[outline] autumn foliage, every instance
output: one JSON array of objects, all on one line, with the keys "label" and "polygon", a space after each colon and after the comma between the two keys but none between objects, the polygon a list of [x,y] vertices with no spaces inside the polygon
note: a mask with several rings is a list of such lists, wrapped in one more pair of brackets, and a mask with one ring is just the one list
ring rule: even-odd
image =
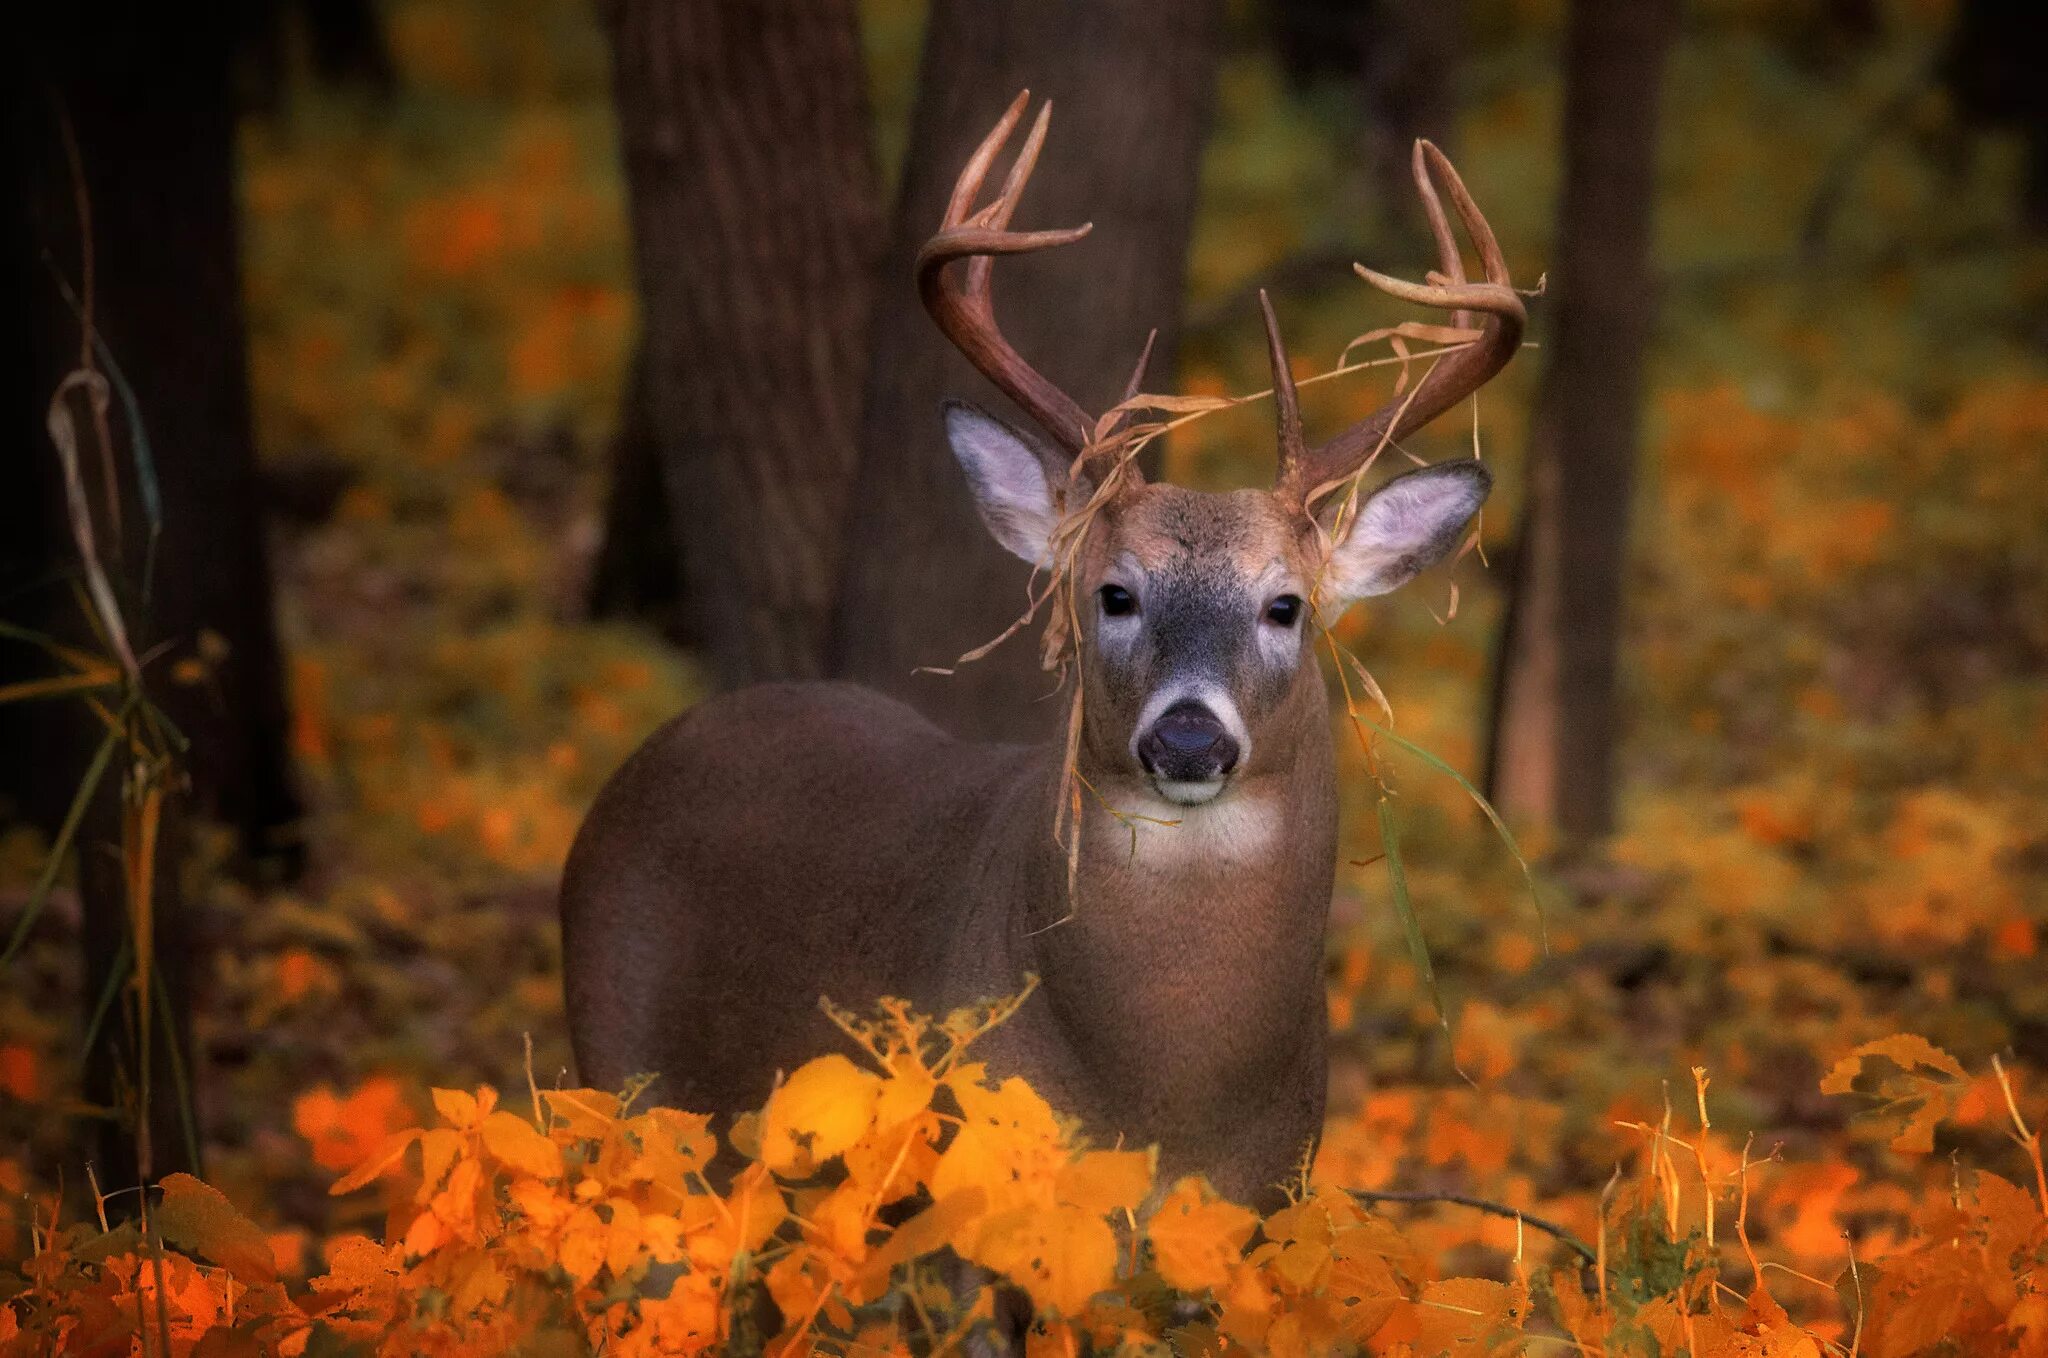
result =
[{"label": "autumn foliage", "polygon": [[[1843,1349],[1885,1358],[1944,1352],[2048,1355],[2048,1177],[2004,1070],[1996,1071],[2029,1187],[1978,1169],[1912,1208],[1912,1228],[1881,1256],[1845,1257],[1833,1281],[1775,1265],[1784,1280],[1819,1290],[1784,1306],[1748,1233],[1752,1177],[1766,1166],[1712,1151],[1704,1071],[1695,1071],[1698,1122],[1642,1125],[1637,1167],[1601,1200],[1591,1260],[1519,1220],[1507,1277],[1440,1277],[1414,1241],[1340,1184],[1305,1169],[1286,1206],[1263,1218],[1190,1178],[1165,1183],[1149,1149],[1095,1147],[1019,1078],[995,1079],[969,1050],[1021,997],[929,1020],[890,1000],[868,1019],[830,1010],[863,1059],[828,1053],[799,1068],[721,1144],[706,1118],[602,1091],[533,1088],[512,1108],[491,1088],[434,1091],[435,1126],[397,1131],[332,1186],[335,1195],[375,1190],[385,1206],[382,1238],[349,1234],[325,1242],[323,1271],[291,1286],[268,1238],[216,1190],[185,1174],[164,1179],[136,1221],[60,1224],[53,1203],[0,1315],[0,1356],[125,1352],[205,1355],[595,1353],[940,1354],[969,1342],[1022,1343],[1026,1353],[1487,1355],[1561,1339],[1589,1353],[1810,1358]],[[1898,1148],[1922,1152],[1965,1074],[1949,1054],[1903,1034],[1850,1052],[1823,1087],[1847,1095],[1873,1065]]]},{"label": "autumn foliage", "polygon": [[[570,1091],[553,878],[597,786],[649,732],[703,693],[685,655],[582,609],[635,323],[604,43],[586,0],[386,0],[398,85],[387,111],[299,80],[240,143],[254,410],[267,473],[307,502],[271,528],[312,871],[291,886],[237,884],[202,840],[187,902],[207,946],[191,1028],[205,1182],[91,1163],[79,1054],[96,997],[80,978],[77,907],[41,836],[0,826],[0,932],[46,877],[57,887],[0,981],[0,1355],[750,1351],[953,1354],[1020,1330],[1032,1352],[1494,1352],[1888,1358],[2048,1353],[2040,1130],[2048,1033],[2048,685],[2048,384],[2039,353],[2043,248],[2011,242],[2020,148],[1961,125],[1932,87],[1895,106],[1895,81],[1946,42],[1952,0],[1848,6],[1713,0],[1690,16],[1671,69],[1659,193],[1659,333],[1628,582],[1621,831],[1589,862],[1516,825],[1543,907],[1469,796],[1407,750],[1339,741],[1345,813],[1328,960],[1331,1115],[1291,1206],[1267,1220],[1158,1174],[1144,1147],[1094,1145],[1023,1085],[988,1080],[969,1044],[990,1011],[929,1023],[901,1011],[865,1018],[737,1130],[645,1106],[631,1091]],[[1397,320],[1345,275],[1286,284],[1301,256],[1362,239],[1378,189],[1345,181],[1358,149],[1263,51],[1235,48],[1220,67],[1177,391],[1241,395],[1266,382],[1250,286],[1285,286],[1303,364],[1323,370],[1360,328]],[[1500,484],[1471,557],[1337,628],[1392,702],[1399,736],[1476,778],[1489,664],[1511,552],[1537,349],[1505,372],[1478,421]],[[1553,265],[1559,4],[1514,0],[1469,9],[1456,150],[1520,277]],[[1189,425],[1163,451],[1169,477],[1208,490],[1265,481],[1271,411],[1251,406]],[[863,0],[883,148],[904,141],[923,5]],[[1311,424],[1336,426],[1386,399],[1382,372],[1307,388]],[[1395,907],[1377,812],[1397,806],[1419,955]],[[1408,449],[1429,459],[1471,452],[1464,412]],[[1870,20],[1864,46],[1800,47],[1852,9]],[[1816,186],[1842,189],[1826,241],[1808,236]],[[1412,264],[1428,249],[1384,240],[1370,257]]]}]

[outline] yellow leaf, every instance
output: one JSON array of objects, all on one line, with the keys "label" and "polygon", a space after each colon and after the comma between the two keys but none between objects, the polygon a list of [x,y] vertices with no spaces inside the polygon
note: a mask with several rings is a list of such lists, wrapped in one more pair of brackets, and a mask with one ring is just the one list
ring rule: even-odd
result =
[{"label": "yellow leaf", "polygon": [[492,1112],[482,1123],[482,1138],[486,1149],[508,1169],[542,1179],[558,1178],[563,1171],[560,1149],[522,1118],[508,1112]]},{"label": "yellow leaf", "polygon": [[415,1217],[407,1230],[404,1240],[404,1252],[407,1258],[423,1258],[432,1253],[446,1238],[446,1225],[433,1210],[423,1210]]},{"label": "yellow leaf", "polygon": [[1047,1103],[1021,1079],[1012,1076],[995,1089],[962,1078],[957,1070],[948,1082],[962,1108],[962,1123],[932,1174],[929,1187],[940,1198],[976,1185],[988,1191],[993,1211],[1003,1211],[1048,1197],[1054,1176],[1069,1159],[1064,1131]]},{"label": "yellow leaf", "polygon": [[1414,1344],[1416,1353],[1449,1353],[1506,1338],[1521,1328],[1517,1290],[1505,1284],[1476,1278],[1455,1278],[1431,1283],[1423,1291],[1414,1312],[1417,1334]]},{"label": "yellow leaf", "polygon": [[772,1094],[762,1114],[760,1161],[776,1173],[804,1175],[851,1146],[871,1125],[882,1081],[876,1076],[861,1070],[844,1056],[833,1054],[807,1062]]},{"label": "yellow leaf", "polygon": [[1091,1297],[1114,1284],[1117,1252],[1114,1233],[1101,1218],[1067,1206],[1044,1210],[1018,1209],[987,1220],[971,1255],[973,1261],[1000,1272],[1029,1293],[1037,1309],[1072,1318],[1085,1310]]},{"label": "yellow leaf", "polygon": [[664,1215],[643,1215],[641,1220],[642,1244],[654,1261],[662,1263],[675,1263],[683,1259],[683,1225],[676,1217]]},{"label": "yellow leaf", "polygon": [[906,1053],[893,1063],[891,1075],[884,1080],[877,1101],[874,1120],[877,1127],[885,1129],[893,1127],[928,1108],[937,1087],[937,1080],[912,1056]]},{"label": "yellow leaf", "polygon": [[329,1195],[337,1196],[353,1191],[384,1175],[400,1160],[406,1150],[421,1134],[416,1128],[392,1135],[377,1153],[362,1162],[330,1187]]},{"label": "yellow leaf", "polygon": [[717,1153],[716,1141],[708,1129],[709,1117],[657,1106],[629,1120],[624,1126],[642,1148],[623,1174],[629,1182],[657,1183],[683,1192],[687,1177],[702,1170]]},{"label": "yellow leaf", "polygon": [[454,1274],[450,1306],[457,1316],[468,1316],[482,1308],[503,1301],[511,1283],[492,1255],[472,1253],[463,1256]]},{"label": "yellow leaf", "polygon": [[425,1201],[439,1187],[442,1179],[468,1142],[467,1138],[459,1131],[444,1127],[417,1133],[422,1149],[422,1177],[416,1200]]},{"label": "yellow leaf", "polygon": [[1059,1171],[1056,1190],[1060,1201],[1100,1216],[1135,1210],[1151,1189],[1155,1156],[1151,1151],[1095,1151],[1084,1154]]},{"label": "yellow leaf", "polygon": [[609,1229],[594,1210],[586,1206],[576,1209],[564,1227],[557,1255],[558,1262],[578,1285],[586,1285],[594,1278],[604,1262],[609,1243]]},{"label": "yellow leaf", "polygon": [[473,1095],[464,1091],[436,1089],[431,1091],[437,1111],[450,1126],[459,1129],[469,1129],[496,1107],[498,1096],[495,1088],[481,1085]]},{"label": "yellow leaf", "polygon": [[933,1205],[901,1224],[869,1258],[857,1286],[866,1295],[878,1294],[891,1271],[903,1262],[935,1252],[943,1246],[964,1240],[986,1211],[989,1199],[981,1188],[971,1188],[937,1200]]},{"label": "yellow leaf", "polygon": [[430,1091],[437,1113],[448,1126],[457,1129],[465,1129],[475,1124],[479,1116],[478,1102],[475,1096],[465,1091],[435,1088]]},{"label": "yellow leaf", "polygon": [[540,1097],[543,1104],[560,1130],[577,1139],[596,1139],[604,1136],[619,1112],[620,1101],[616,1095],[592,1089],[542,1091]]},{"label": "yellow leaf", "polygon": [[512,1185],[508,1193],[512,1203],[542,1234],[552,1233],[572,1212],[572,1205],[553,1190],[536,1180],[523,1178]]},{"label": "yellow leaf", "polygon": [[1259,1219],[1248,1209],[1218,1198],[1200,1178],[1180,1179],[1146,1225],[1160,1275],[1175,1289],[1193,1292],[1220,1290],[1226,1285]]},{"label": "yellow leaf", "polygon": [[622,1276],[637,1259],[643,1244],[643,1222],[638,1208],[630,1201],[620,1198],[612,1198],[608,1204],[611,1216],[606,1251],[606,1263],[614,1277]]},{"label": "yellow leaf", "polygon": [[1344,1334],[1360,1346],[1385,1324],[1403,1297],[1399,1280],[1385,1258],[1368,1251],[1347,1236],[1339,1238],[1323,1281],[1323,1297],[1341,1307],[1336,1321]]}]

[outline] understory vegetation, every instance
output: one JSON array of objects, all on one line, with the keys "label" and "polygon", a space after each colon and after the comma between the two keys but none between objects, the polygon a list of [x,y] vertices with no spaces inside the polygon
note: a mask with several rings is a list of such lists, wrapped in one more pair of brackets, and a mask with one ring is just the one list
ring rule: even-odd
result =
[{"label": "understory vegetation", "polygon": [[[192,1021],[205,1174],[152,1187],[153,1234],[121,1223],[121,1172],[80,1163],[78,910],[62,890],[0,979],[0,1353],[956,1352],[978,1329],[1025,1328],[1027,1352],[1873,1355],[2048,1354],[2048,965],[2048,385],[2039,319],[2048,255],[2018,224],[2020,149],[1962,124],[1932,85],[1867,136],[1951,16],[1940,0],[1879,4],[1880,37],[1824,72],[1788,59],[1782,36],[1808,7],[1721,0],[1693,6],[1670,73],[1659,207],[1662,302],[1623,646],[1622,831],[1595,856],[1516,826],[1537,892],[1463,787],[1402,747],[1339,742],[1346,798],[1328,981],[1334,1039],[1329,1126],[1287,1209],[1263,1220],[1191,1183],[1160,1182],[1144,1147],[1093,1146],[1026,1086],[988,1079],[969,1046],[1001,1006],[933,1021],[899,1008],[861,1017],[726,1140],[737,1178],[705,1177],[718,1143],[702,1119],[571,1086],[553,882],[585,806],[638,741],[703,690],[687,659],[647,632],[586,618],[605,458],[635,325],[602,38],[577,0],[395,0],[387,9],[400,83],[388,106],[307,85],[244,131],[247,281],[259,433],[280,516],[275,557],[291,663],[294,754],[314,796],[307,877],[288,891],[237,885],[217,843],[186,873],[213,955]],[[1340,124],[1254,50],[1226,62],[1202,188],[1183,392],[1238,395],[1266,384],[1252,284],[1297,257],[1362,240],[1401,266],[1425,248],[1356,175]],[[1456,152],[1520,279],[1542,273],[1557,175],[1556,5],[1475,4]],[[1457,770],[1476,773],[1499,595],[1478,555],[1339,625],[1390,701],[1396,733]],[[1194,422],[1167,446],[1168,475],[1205,489],[1264,481],[1271,411],[1256,404]],[[1477,423],[1502,487],[1482,524],[1485,555],[1510,545],[1536,349],[1487,392]],[[1356,333],[1404,318],[1336,264],[1290,311],[1296,354],[1321,371]],[[867,6],[882,148],[900,145],[918,17],[906,0]],[[1304,390],[1311,429],[1364,414],[1387,394],[1383,368]],[[48,844],[20,829],[0,837],[0,933],[43,871]],[[1376,808],[1390,786],[1430,979],[1393,904]],[[1424,458],[1471,450],[1464,418],[1412,444]]]}]

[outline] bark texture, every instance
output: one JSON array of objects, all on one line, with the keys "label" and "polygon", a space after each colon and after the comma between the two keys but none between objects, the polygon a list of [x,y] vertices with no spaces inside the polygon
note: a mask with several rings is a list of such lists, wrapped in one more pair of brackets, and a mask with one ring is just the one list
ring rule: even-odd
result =
[{"label": "bark texture", "polygon": [[698,645],[687,624],[681,562],[664,488],[662,450],[650,406],[645,345],[636,349],[610,459],[612,479],[607,495],[604,536],[590,589],[590,609],[595,616],[632,619],[652,627],[679,646]]},{"label": "bark texture", "polygon": [[1666,0],[1573,0],[1566,41],[1565,169],[1549,307],[1552,318],[1530,447],[1530,487],[1510,619],[1504,634],[1489,771],[1493,794],[1506,808],[1577,838],[1602,835],[1614,826],[1617,728],[1616,665],[1644,367],[1656,315],[1651,249],[1660,84],[1675,15]]},{"label": "bark texture", "polygon": [[1044,699],[1054,683],[1038,666],[1035,637],[1021,636],[950,677],[912,674],[918,666],[944,665],[1003,631],[1025,606],[1028,568],[994,544],[979,521],[941,431],[938,401],[957,394],[1020,418],[944,340],[918,303],[910,272],[915,251],[938,225],[959,168],[1020,88],[1056,104],[1049,138],[1014,224],[1019,230],[1097,222],[1093,236],[1063,249],[1000,261],[995,270],[996,310],[1006,335],[1025,357],[1093,413],[1115,402],[1151,327],[1162,330],[1148,388],[1170,390],[1197,179],[1220,36],[1220,5],[1208,0],[1160,6],[1129,0],[936,0],[930,17],[905,176],[891,227],[872,326],[861,453],[831,651],[833,672],[903,697],[962,737],[1028,739],[1044,735],[1065,709]]},{"label": "bark texture", "polygon": [[618,0],[608,9],[643,323],[645,411],[657,447],[670,536],[681,571],[685,630],[698,638],[716,678],[724,685],[818,676],[855,454],[872,267],[880,224],[853,0]]}]

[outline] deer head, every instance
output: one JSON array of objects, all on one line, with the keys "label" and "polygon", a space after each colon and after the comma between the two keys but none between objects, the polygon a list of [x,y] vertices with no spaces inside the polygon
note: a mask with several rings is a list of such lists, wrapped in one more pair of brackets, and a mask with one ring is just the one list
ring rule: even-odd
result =
[{"label": "deer head", "polygon": [[[982,518],[999,544],[1036,566],[1050,568],[1064,517],[1086,510],[1085,537],[1065,562],[1076,605],[1084,719],[1079,752],[1097,777],[1146,788],[1179,807],[1200,805],[1289,757],[1288,723],[1302,718],[1301,695],[1322,685],[1311,653],[1312,633],[1358,599],[1388,592],[1449,555],[1490,490],[1491,476],[1478,460],[1459,460],[1408,472],[1361,496],[1355,483],[1380,450],[1459,403],[1502,369],[1520,342],[1526,316],[1492,232],[1447,159],[1427,141],[1415,145],[1414,173],[1439,249],[1441,271],[1419,286],[1358,268],[1374,287],[1403,300],[1453,312],[1461,330],[1481,317],[1475,336],[1440,356],[1414,388],[1320,446],[1305,443],[1292,373],[1271,305],[1262,293],[1278,420],[1278,465],[1273,487],[1212,494],[1146,482],[1120,447],[1116,422],[1098,422],[1018,355],[997,327],[990,293],[994,258],[1078,241],[1090,227],[1018,233],[1007,228],[1046,136],[1050,105],[1042,107],[997,199],[979,210],[973,206],[994,160],[1023,117],[1029,93],[1020,94],[963,169],[940,229],[919,252],[916,275],[923,302],[951,341],[1039,427],[1051,446],[962,401],[945,406],[946,431]],[[1436,187],[1440,178],[1480,257],[1485,281],[1469,284]],[[1150,341],[1125,396],[1140,388]]]}]

